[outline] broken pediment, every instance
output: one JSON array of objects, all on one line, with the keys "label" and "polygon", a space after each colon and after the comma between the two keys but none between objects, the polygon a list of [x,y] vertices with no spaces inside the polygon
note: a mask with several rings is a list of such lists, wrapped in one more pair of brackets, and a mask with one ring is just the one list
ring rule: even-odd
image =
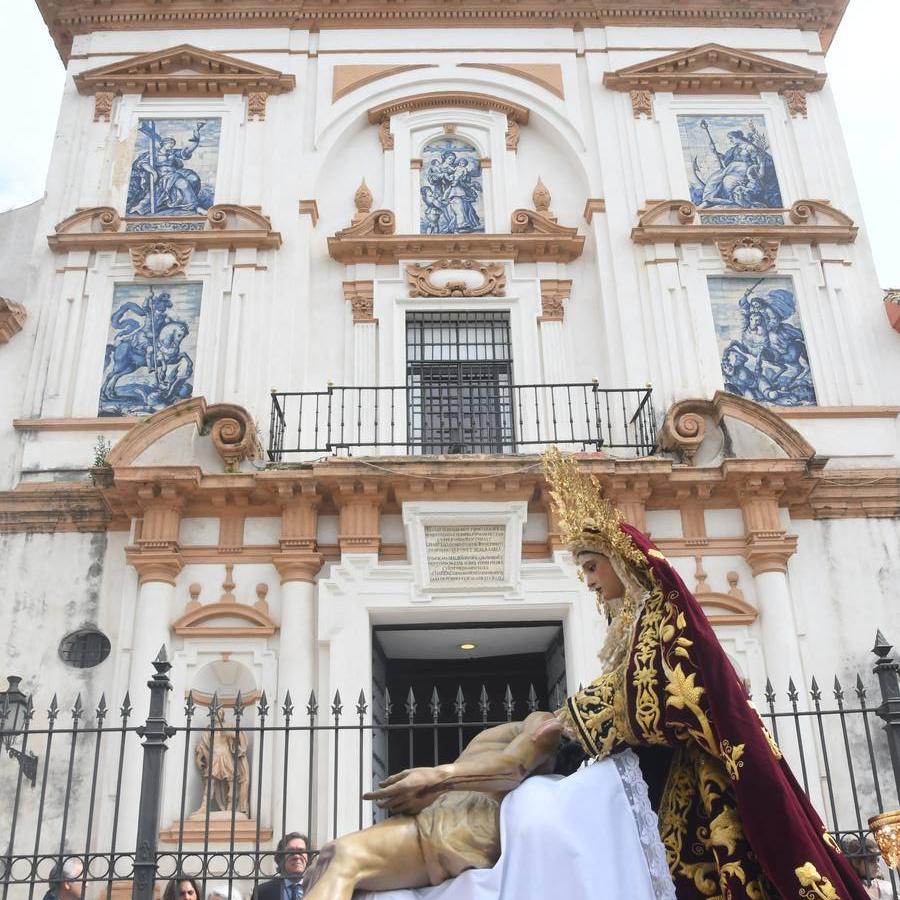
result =
[{"label": "broken pediment", "polygon": [[764,92],[777,92],[784,96],[791,115],[806,115],[806,93],[822,90],[827,74],[748,51],[711,43],[632,65],[604,75],[603,82],[608,89],[631,92],[634,115],[650,115],[652,94],[659,92],[682,94],[758,94]]},{"label": "broken pediment", "polygon": [[[708,465],[727,456],[746,459],[776,459],[797,460],[812,463],[815,457],[815,450],[804,437],[773,409],[750,400],[718,390],[711,400],[691,398],[676,402],[668,411],[659,434],[659,444],[662,449],[676,453],[684,464],[691,465]],[[731,445],[728,451],[726,443]]]},{"label": "broken pediment", "polygon": [[219,96],[230,93],[248,95],[249,115],[264,119],[266,97],[292,90],[296,83],[295,77],[270,68],[187,44],[183,44],[165,50],[142,54],[83,72],[75,76],[74,81],[79,94],[95,96],[95,120],[104,119],[109,120],[113,97],[129,93],[147,96],[178,97]]}]

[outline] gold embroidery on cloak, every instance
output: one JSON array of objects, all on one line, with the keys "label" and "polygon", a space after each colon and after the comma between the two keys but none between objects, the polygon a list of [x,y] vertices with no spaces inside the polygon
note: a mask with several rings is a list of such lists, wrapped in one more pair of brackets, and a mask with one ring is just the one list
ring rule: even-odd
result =
[{"label": "gold embroidery on cloak", "polygon": [[804,900],[840,900],[840,896],[829,879],[819,873],[812,862],[807,862],[802,866],[795,869],[795,873],[801,886],[798,896]]},{"label": "gold embroidery on cloak", "polygon": [[727,740],[720,741],[720,754],[729,776],[733,781],[738,782],[740,774],[739,769],[743,767],[744,763],[741,757],[744,752],[744,744],[733,745]]},{"label": "gold embroidery on cloak", "polygon": [[748,700],[748,705],[758,718],[761,730],[776,760],[781,760],[783,755],[774,738],[764,723],[761,715],[752,701]]},{"label": "gold embroidery on cloak", "polygon": [[626,714],[625,676],[627,665],[627,658],[613,671],[603,674],[584,689],[566,702],[566,714],[586,752],[597,759],[605,758],[621,743],[637,743]]},{"label": "gold embroidery on cloak", "polygon": [[668,742],[661,730],[662,712],[658,690],[659,684],[655,662],[656,648],[663,640],[660,628],[663,618],[663,597],[661,587],[654,585],[641,613],[633,655],[634,667],[632,683],[635,690],[634,707],[634,719],[641,732],[640,736],[647,744],[664,745]]},{"label": "gold embroidery on cloak", "polygon": [[687,821],[694,792],[692,774],[693,764],[686,749],[679,749],[673,757],[660,806],[659,815],[659,831],[665,850],[668,865],[673,878],[677,873],[687,830]]}]

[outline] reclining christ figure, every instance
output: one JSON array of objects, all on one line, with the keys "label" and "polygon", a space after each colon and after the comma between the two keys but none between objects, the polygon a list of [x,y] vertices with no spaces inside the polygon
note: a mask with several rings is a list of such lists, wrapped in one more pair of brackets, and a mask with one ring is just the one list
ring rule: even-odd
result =
[{"label": "reclining christ figure", "polygon": [[551,890],[567,896],[628,897],[632,900],[674,899],[662,846],[636,759],[629,750],[603,763],[591,765],[566,778],[552,775],[562,733],[562,721],[548,712],[534,712],[522,722],[512,722],[483,731],[470,742],[455,762],[430,768],[414,768],[389,776],[376,790],[363,795],[395,815],[371,827],[341,837],[325,845],[304,880],[304,900],[351,900],[355,890],[380,892],[374,900],[524,900],[531,896],[545,898]]}]

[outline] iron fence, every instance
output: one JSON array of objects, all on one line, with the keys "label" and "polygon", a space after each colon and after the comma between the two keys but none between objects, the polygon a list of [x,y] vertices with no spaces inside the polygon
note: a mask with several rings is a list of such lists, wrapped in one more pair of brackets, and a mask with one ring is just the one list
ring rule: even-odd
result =
[{"label": "iron fence", "polygon": [[[535,709],[558,707],[562,696],[541,697],[532,686],[525,697],[490,694],[483,685],[478,697],[466,697],[460,687],[454,697],[416,697],[412,689],[399,701],[380,689],[371,704],[362,690],[351,705],[337,693],[321,708],[315,693],[296,706],[288,691],[277,708],[266,696],[187,696],[183,703],[171,701],[170,664],[163,650],[153,664],[147,720],[137,725],[128,695],[117,710],[110,709],[104,696],[90,711],[78,695],[65,711],[55,695],[40,715],[29,697],[18,716],[1,704],[3,742],[15,760],[0,767],[0,790],[7,803],[0,816],[0,898],[39,897],[53,867],[70,858],[80,865],[85,897],[129,896],[143,900],[154,897],[154,885],[180,874],[198,878],[203,895],[214,880],[249,893],[275,873],[274,842],[287,831],[304,831],[311,836],[310,852],[335,835],[370,824],[380,813],[360,795],[387,773],[411,766],[449,761],[483,728],[523,717]],[[868,817],[897,805],[900,779],[900,668],[880,632],[874,649],[879,698],[874,704],[861,674],[847,691],[836,677],[827,697],[814,678],[804,692],[791,681],[780,695],[769,682],[755,703],[795,772],[838,841],[866,837]],[[209,772],[216,753],[226,777],[204,778],[197,760],[206,759]],[[215,809],[218,793],[231,798],[225,809]],[[36,762],[32,786],[29,761]]]},{"label": "iron fence", "polygon": [[403,452],[410,455],[539,452],[551,444],[594,450],[609,449],[644,456],[654,452],[656,427],[651,401],[652,388],[603,389],[597,382],[557,384],[515,384],[489,379],[470,378],[459,384],[417,382],[402,386],[332,386],[317,392],[272,392],[268,457],[278,463],[298,454],[348,454],[367,450],[370,454]]}]

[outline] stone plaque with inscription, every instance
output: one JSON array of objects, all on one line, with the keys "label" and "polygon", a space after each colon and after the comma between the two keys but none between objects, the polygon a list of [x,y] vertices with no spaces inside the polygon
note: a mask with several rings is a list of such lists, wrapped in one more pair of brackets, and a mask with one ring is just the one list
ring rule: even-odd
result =
[{"label": "stone plaque with inscription", "polygon": [[466,587],[500,585],[505,581],[505,556],[506,528],[505,524],[487,525],[425,525],[424,530],[429,579],[433,587]]}]

